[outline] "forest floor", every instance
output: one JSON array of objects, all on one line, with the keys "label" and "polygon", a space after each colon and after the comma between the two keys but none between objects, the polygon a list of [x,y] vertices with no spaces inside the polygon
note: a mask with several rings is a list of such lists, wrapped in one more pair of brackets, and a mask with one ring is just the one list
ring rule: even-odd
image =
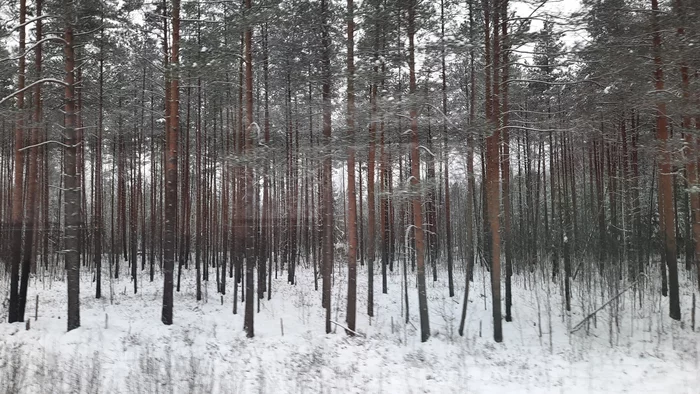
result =
[{"label": "forest floor", "polygon": [[[648,284],[641,304],[635,289],[629,290],[573,333],[568,333],[589,313],[626,288],[621,282],[603,290],[596,281],[579,278],[573,290],[572,313],[563,312],[561,284],[542,280],[543,274],[524,273],[513,277],[513,322],[504,322],[504,343],[493,342],[487,272],[478,269],[472,284],[464,337],[458,335],[465,275],[457,271],[455,298],[448,297],[446,273],[441,271],[437,283],[428,278],[431,339],[421,344],[414,274],[409,272],[409,324],[403,324],[406,309],[402,302],[402,274],[397,270],[389,275],[388,294],[382,294],[381,275],[375,277],[375,316],[370,320],[367,315],[367,272],[364,266],[359,270],[357,331],[363,335],[348,338],[342,327],[334,326],[334,332],[325,335],[321,293],[314,290],[312,269],[299,269],[297,286],[286,284],[286,272],[273,280],[272,301],[263,300],[255,317],[255,339],[247,339],[243,327],[243,304],[239,304],[237,315],[232,314],[232,281],[227,281],[227,296],[216,294],[216,281],[204,282],[204,300],[195,301],[194,270],[183,272],[182,292],[175,293],[174,324],[166,327],[160,322],[162,279],[149,283],[147,271],[139,272],[139,292],[135,295],[128,275],[103,285],[104,298],[96,300],[90,274],[84,275],[81,284],[81,327],[66,334],[66,285],[61,279],[30,282],[28,313],[32,328],[26,332],[24,323],[0,323],[0,391],[13,393],[479,393],[697,393],[700,387],[699,334],[691,330],[690,315],[692,286],[684,276],[682,289],[683,323],[668,319],[668,299],[660,297],[656,283]],[[347,283],[345,269],[335,272],[332,301],[332,320],[344,326]],[[39,299],[38,320],[34,320],[36,295]],[[8,284],[6,279],[0,285],[3,295]]]}]

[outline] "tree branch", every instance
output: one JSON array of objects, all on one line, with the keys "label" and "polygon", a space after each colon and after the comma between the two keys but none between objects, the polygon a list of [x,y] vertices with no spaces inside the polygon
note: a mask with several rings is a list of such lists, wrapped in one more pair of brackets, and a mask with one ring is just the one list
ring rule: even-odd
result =
[{"label": "tree branch", "polygon": [[61,142],[53,140],[48,140],[50,141],[45,141],[40,143],[28,146],[18,149],[18,151],[22,151],[30,149],[36,147],[42,146],[50,143],[54,143],[62,146],[66,148],[73,148],[77,147],[82,143],[80,142],[76,143],[78,144],[73,145],[65,144]]},{"label": "tree branch", "polygon": [[28,49],[22,54],[16,57],[11,57],[3,59],[0,60],[0,62],[12,61],[17,60],[28,55],[28,54],[38,46],[45,42],[52,41],[57,41],[63,44],[67,43],[66,42],[63,38],[55,36],[50,36],[52,37],[47,37],[40,40],[35,43]]},{"label": "tree branch", "polygon": [[14,92],[0,100],[0,105],[1,105],[12,98],[19,94],[31,89],[35,86],[39,84],[48,83],[55,83],[65,87],[68,86],[66,82],[53,78],[43,78],[45,79],[38,80],[19,90]]}]

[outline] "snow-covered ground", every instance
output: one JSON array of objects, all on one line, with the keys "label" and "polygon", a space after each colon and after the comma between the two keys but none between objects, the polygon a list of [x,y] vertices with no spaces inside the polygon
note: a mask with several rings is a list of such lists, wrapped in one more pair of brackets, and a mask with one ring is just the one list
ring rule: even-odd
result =
[{"label": "snow-covered ground", "polygon": [[[165,327],[160,321],[162,280],[149,284],[147,274],[142,273],[139,293],[134,295],[128,276],[113,282],[114,298],[110,305],[109,283],[103,284],[104,299],[94,300],[94,284],[87,274],[81,284],[81,328],[66,334],[65,282],[31,280],[28,310],[32,328],[26,332],[24,324],[0,323],[0,391],[14,393],[502,393],[700,393],[699,333],[690,331],[691,284],[685,284],[682,293],[684,323],[673,322],[667,317],[668,301],[648,289],[641,306],[631,289],[573,334],[567,333],[591,311],[625,287],[584,292],[580,282],[574,287],[572,315],[563,313],[560,284],[547,284],[534,274],[514,276],[513,322],[504,323],[504,343],[493,343],[486,272],[478,271],[472,284],[465,336],[457,335],[465,277],[457,272],[457,295],[451,300],[447,295],[446,274],[441,271],[438,283],[428,278],[431,337],[427,343],[420,343],[415,276],[409,273],[410,323],[403,325],[400,272],[391,273],[388,294],[381,294],[381,275],[375,278],[375,316],[370,321],[366,314],[366,268],[359,269],[357,330],[365,336],[348,337],[340,326],[333,334],[325,334],[320,292],[314,292],[312,270],[299,269],[298,284],[290,287],[282,275],[273,281],[272,301],[263,300],[255,317],[255,339],[244,337],[242,303],[236,316],[232,314],[231,280],[223,301],[211,281],[207,287],[204,301],[195,301],[193,270],[184,274],[183,291],[175,295],[174,325]],[[343,268],[334,274],[332,316],[335,321],[345,326],[346,279]],[[39,294],[38,320],[34,322],[34,299]],[[6,295],[7,280],[0,289]]]}]

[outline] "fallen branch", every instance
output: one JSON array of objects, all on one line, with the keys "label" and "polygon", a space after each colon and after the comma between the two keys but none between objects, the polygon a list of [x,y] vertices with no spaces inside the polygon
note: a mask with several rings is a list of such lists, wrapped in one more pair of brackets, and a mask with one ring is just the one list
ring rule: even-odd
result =
[{"label": "fallen branch", "polygon": [[[571,329],[570,333],[573,333],[579,330],[583,325],[586,322],[597,314],[601,310],[632,288],[638,284],[638,280],[635,280],[632,284],[620,292],[612,298],[603,304],[598,308],[587,316],[580,322]],[[643,273],[638,276],[647,277]]]},{"label": "fallen branch", "polygon": [[365,335],[350,329],[332,320],[330,320],[330,322],[354,334],[355,335],[360,336],[364,338],[365,336]]}]

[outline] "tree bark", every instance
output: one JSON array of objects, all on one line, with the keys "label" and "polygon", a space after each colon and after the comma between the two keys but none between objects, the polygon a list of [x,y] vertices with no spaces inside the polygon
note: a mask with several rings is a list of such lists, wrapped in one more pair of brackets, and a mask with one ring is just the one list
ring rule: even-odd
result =
[{"label": "tree bark", "polygon": [[101,283],[103,235],[103,196],[102,173],[102,155],[103,133],[104,106],[104,29],[101,29],[100,44],[99,71],[99,96],[98,123],[97,136],[95,144],[95,204],[93,216],[94,224],[94,232],[93,239],[94,243],[93,250],[93,260],[95,267],[95,275],[96,287],[95,298],[100,299],[102,295],[101,287]]},{"label": "tree bark", "polygon": [[179,120],[179,52],[180,30],[180,0],[172,0],[172,33],[171,56],[168,70],[169,78],[165,81],[170,83],[169,106],[169,120],[167,123],[166,146],[165,181],[165,204],[163,258],[163,274],[164,278],[163,301],[161,320],[165,325],[171,325],[173,321],[173,279],[176,245],[176,226],[178,191],[177,192],[178,176],[177,172]]},{"label": "tree bark", "polygon": [[409,89],[411,102],[410,107],[411,131],[410,153],[411,159],[411,175],[413,219],[413,228],[415,239],[415,245],[420,324],[421,328],[421,341],[426,342],[430,336],[430,330],[427,299],[427,290],[425,276],[425,266],[424,262],[425,254],[422,207],[420,181],[420,163],[418,129],[418,111],[416,101],[417,97],[415,63],[415,47],[414,40],[416,31],[415,26],[416,0],[410,0],[408,6],[408,22],[407,31],[409,42]]},{"label": "tree bark", "polygon": [[[253,239],[254,233],[254,216],[255,218],[254,196],[253,163],[246,163],[246,192],[245,196],[246,202],[246,215],[245,219],[246,227],[246,299],[244,319],[244,327],[248,338],[254,338],[254,306],[255,296],[254,287],[255,283],[254,278],[254,273],[256,262]],[[252,159],[253,149],[252,132],[253,126],[253,87],[252,54],[252,38],[253,30],[249,20],[245,29],[244,36],[245,80],[245,109],[246,113],[245,134],[245,150],[248,155],[249,159]],[[252,0],[245,0],[246,13],[250,13]]]},{"label": "tree bark", "polygon": [[80,195],[77,188],[76,165],[76,156],[77,152],[76,139],[75,75],[75,61],[73,24],[73,2],[69,0],[64,0],[64,38],[65,92],[64,143],[66,144],[64,162],[64,196],[65,238],[64,242],[68,300],[68,308],[67,331],[80,327],[80,313],[79,284],[80,256],[78,249],[78,231],[81,226],[81,217],[79,213],[79,205]]},{"label": "tree bark", "polygon": [[8,322],[11,323],[24,320],[20,312],[23,309],[20,304],[20,271],[22,252],[22,232],[24,207],[23,203],[25,155],[22,149],[24,145],[24,116],[25,65],[26,29],[25,25],[26,15],[26,0],[19,0],[19,42],[18,51],[20,55],[18,64],[17,103],[17,117],[14,138],[14,175],[13,179],[11,220],[10,229],[11,233],[10,240],[11,264],[10,297]]},{"label": "tree bark", "polygon": [[[487,104],[487,119],[493,132],[486,140],[486,175],[485,179],[486,187],[487,214],[490,230],[490,243],[492,306],[494,341],[499,342],[503,341],[501,315],[500,278],[500,225],[499,221],[500,201],[500,189],[499,166],[500,162],[499,141],[499,87],[500,83],[498,69],[498,59],[500,55],[500,46],[497,34],[493,36],[493,62],[491,66],[493,73],[493,88],[491,97],[486,96]],[[486,47],[490,46],[491,40],[489,36],[489,21],[491,9],[487,4],[484,10],[485,17]],[[494,33],[498,32],[498,8],[493,10],[494,20]],[[490,55],[487,51],[485,63],[489,64],[491,59]]]},{"label": "tree bark", "polygon": [[509,69],[508,14],[508,0],[501,0],[501,30],[503,69],[502,73],[501,118],[502,125],[501,127],[502,149],[503,159],[501,163],[503,214],[503,222],[504,230],[503,234],[505,250],[506,275],[505,286],[505,307],[506,311],[505,320],[508,322],[512,321],[512,316],[511,312],[512,300],[511,279],[513,271],[513,266],[512,257],[513,251],[511,213],[510,180],[510,150],[509,117],[508,90]]},{"label": "tree bark", "polygon": [[348,335],[354,335],[356,324],[357,259],[357,216],[355,182],[356,184],[355,169],[355,150],[354,143],[355,121],[354,117],[355,109],[354,74],[354,5],[353,0],[347,0],[347,120],[347,130],[349,142],[348,149],[347,174],[348,174],[347,193],[348,209],[347,213],[348,263],[347,321],[349,330],[345,330]]},{"label": "tree bark", "polygon": [[659,11],[658,0],[651,0],[652,14],[653,41],[655,70],[654,75],[655,88],[658,96],[656,104],[656,137],[659,142],[659,153],[661,157],[658,161],[659,182],[659,209],[663,223],[664,252],[665,262],[668,268],[669,294],[669,301],[670,305],[669,314],[672,319],[677,320],[681,319],[676,248],[675,223],[674,224],[671,154],[668,147],[669,132],[667,123],[666,104],[661,98],[664,90],[663,62],[661,56],[661,36],[658,18]]},{"label": "tree bark", "polygon": [[[42,120],[42,115],[41,84],[36,84],[34,91],[34,117],[31,129],[30,145],[33,146],[30,150],[29,163],[26,182],[27,184],[26,199],[24,244],[22,262],[20,283],[19,306],[19,313],[20,321],[23,321],[26,307],[29,278],[32,257],[34,256],[34,236],[36,232],[35,223],[36,212],[37,210],[36,204],[38,193],[38,180],[39,142]],[[36,79],[41,80],[42,52],[42,46],[40,43],[35,49],[35,57]],[[35,39],[38,43],[42,37],[42,22],[39,18],[36,23],[36,37]],[[42,4],[41,0],[36,0],[36,11],[37,17],[41,16]]]},{"label": "tree bark", "polygon": [[322,51],[321,56],[322,78],[323,133],[324,141],[323,175],[322,182],[322,187],[324,191],[322,200],[323,224],[322,266],[323,270],[323,302],[326,313],[326,321],[325,325],[326,333],[331,333],[331,274],[333,266],[333,201],[332,172],[332,161],[330,148],[331,128],[331,92],[330,27],[328,17],[328,6],[326,0],[321,0],[321,41]]}]

